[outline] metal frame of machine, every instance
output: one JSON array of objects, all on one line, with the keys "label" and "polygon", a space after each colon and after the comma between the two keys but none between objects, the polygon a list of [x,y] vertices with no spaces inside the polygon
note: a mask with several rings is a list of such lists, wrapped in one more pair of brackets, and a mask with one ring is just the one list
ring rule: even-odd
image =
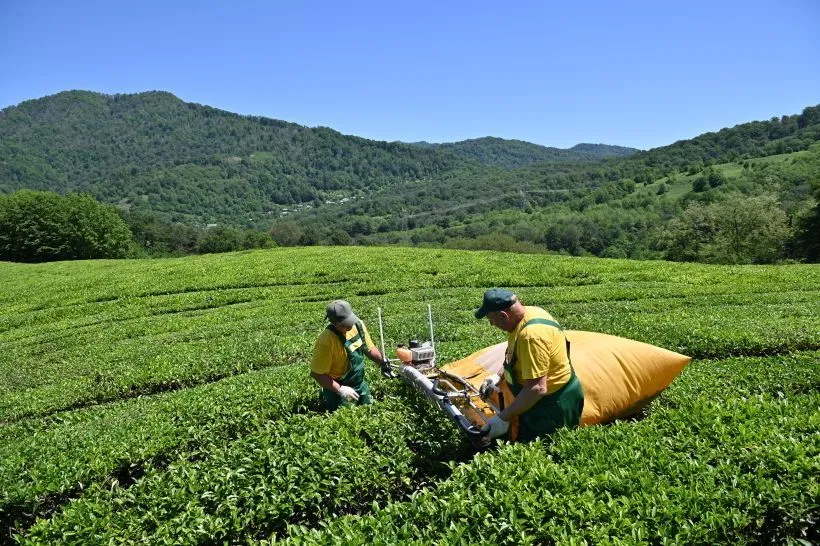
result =
[{"label": "metal frame of machine", "polygon": [[[437,366],[431,306],[428,304],[428,317],[430,340],[424,343],[410,342],[411,346],[407,348],[399,346],[396,351],[399,358],[389,360],[390,368],[398,373],[393,374],[421,393],[443,411],[465,434],[474,446],[481,449],[490,445],[491,441],[481,427],[488,421],[487,408],[496,414],[501,410],[463,377],[446,372]],[[378,308],[378,313],[382,355],[386,357],[384,339],[381,308]],[[503,397],[499,396],[499,400],[503,402]]]}]

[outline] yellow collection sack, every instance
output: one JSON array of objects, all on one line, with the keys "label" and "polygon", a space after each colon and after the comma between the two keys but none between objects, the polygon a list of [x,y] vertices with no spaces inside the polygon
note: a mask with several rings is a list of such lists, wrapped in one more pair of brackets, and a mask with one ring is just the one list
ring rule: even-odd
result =
[{"label": "yellow collection sack", "polygon": [[578,331],[567,331],[566,335],[571,344],[570,357],[584,392],[584,407],[581,419],[581,426],[606,422],[635,414],[663,391],[690,361],[690,357],[646,343],[601,333]]},{"label": "yellow collection sack", "polygon": [[[663,391],[691,360],[691,358],[650,344],[601,333],[581,331],[567,331],[566,335],[571,344],[570,357],[577,376],[583,388],[585,400],[580,426],[602,423],[635,414]],[[497,373],[503,366],[506,348],[506,341],[476,352],[465,358],[442,367],[444,371],[464,378],[477,388],[490,373]],[[504,398],[511,399],[511,394],[507,391]]]}]

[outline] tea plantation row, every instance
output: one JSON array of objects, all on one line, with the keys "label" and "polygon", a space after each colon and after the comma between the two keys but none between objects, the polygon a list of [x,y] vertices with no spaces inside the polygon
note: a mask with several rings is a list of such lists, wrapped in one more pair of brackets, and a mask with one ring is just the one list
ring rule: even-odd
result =
[{"label": "tea plantation row", "polygon": [[487,285],[517,288],[525,302],[547,306],[566,327],[607,332],[661,345],[696,357],[741,354],[771,354],[816,347],[819,343],[817,305],[820,276],[817,266],[761,267],[719,267],[682,264],[395,249],[355,249],[297,249],[155,261],[64,263],[38,265],[2,264],[5,291],[0,296],[0,342],[3,346],[0,363],[5,388],[0,393],[0,424],[93,404],[188,387],[256,369],[291,362],[304,362],[321,323],[323,303],[333,297],[349,297],[375,327],[375,306],[384,307],[389,344],[424,334],[426,303],[433,304],[443,360],[454,359],[499,339],[496,332],[472,319],[471,312]]},{"label": "tea plantation row", "polygon": [[[170,543],[209,540],[244,541],[270,535],[321,543],[337,543],[343,536],[353,545],[375,534],[385,542],[512,543],[572,537],[598,543],[610,535],[673,543],[767,541],[807,535],[816,517],[820,444],[817,440],[820,351],[789,357],[747,357],[701,363],[681,378],[654,404],[646,420],[572,431],[544,445],[507,447],[459,466],[449,480],[413,494],[412,500],[385,505],[368,515],[329,520],[331,516],[369,511],[371,502],[406,496],[438,473],[430,465],[463,446],[431,408],[403,392],[385,386],[389,397],[372,408],[344,410],[332,415],[295,415],[286,421],[259,422],[257,430],[236,442],[202,440],[200,449],[159,468],[151,468],[134,484],[105,484],[91,488],[50,521],[43,521],[30,530],[26,539],[34,543],[80,540],[85,543],[132,542]],[[319,522],[328,527],[323,530],[309,530]]]},{"label": "tea plantation row", "polygon": [[344,544],[378,543],[451,544],[770,544],[801,540],[817,543],[818,538],[820,455],[820,352],[811,352],[792,357],[740,358],[696,363],[653,404],[646,420],[585,428],[560,435],[551,443],[506,446],[495,453],[479,454],[469,465],[459,465],[448,480],[407,500],[374,510],[372,514],[327,521],[322,529],[291,528],[293,543]]},{"label": "tea plantation row", "polygon": [[[406,249],[310,248],[150,261],[62,263],[36,265],[0,264],[0,275],[9,289],[0,294],[0,521],[15,540],[49,543],[250,541],[278,537],[300,542],[357,542],[378,532],[387,541],[454,542],[598,541],[608,535],[613,542],[737,542],[806,537],[817,515],[817,442],[820,270],[817,266],[734,267]],[[442,465],[448,460],[469,461],[466,445],[445,420],[402,385],[375,378],[376,407],[322,414],[306,366],[327,299],[350,298],[377,338],[376,306],[384,309],[386,345],[427,336],[426,305],[432,304],[441,363],[501,340],[499,332],[471,317],[485,287],[510,286],[528,303],[546,306],[568,328],[601,331],[653,343],[698,357],[641,421],[572,431],[545,445],[503,447],[457,466]],[[516,476],[529,468],[537,480],[522,486]]]}]

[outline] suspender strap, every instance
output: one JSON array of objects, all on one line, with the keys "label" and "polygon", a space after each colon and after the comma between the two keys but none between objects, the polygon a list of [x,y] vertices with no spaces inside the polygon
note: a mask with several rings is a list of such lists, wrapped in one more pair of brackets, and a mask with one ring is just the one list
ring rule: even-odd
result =
[{"label": "suspender strap", "polygon": [[548,319],[540,318],[535,318],[526,322],[522,328],[522,330],[530,325],[537,324],[542,324],[552,326],[561,330],[561,326],[556,322]]},{"label": "suspender strap", "polygon": [[[545,325],[552,326],[558,329],[563,332],[562,327],[556,322],[548,319],[540,318],[535,318],[528,321],[522,326],[521,330],[532,324],[540,324]],[[569,340],[565,337],[567,354],[568,358],[570,358],[570,344]],[[514,351],[513,356],[514,358]]]},{"label": "suspender strap", "polygon": [[343,347],[347,352],[349,345],[361,338],[363,342],[361,347],[365,346],[364,339],[363,341],[362,336],[363,328],[361,322],[357,322],[355,326],[356,326],[357,330],[357,334],[351,338],[349,340],[345,338],[343,334],[336,329],[332,324],[328,325],[327,329],[334,333],[338,338],[342,344]]}]

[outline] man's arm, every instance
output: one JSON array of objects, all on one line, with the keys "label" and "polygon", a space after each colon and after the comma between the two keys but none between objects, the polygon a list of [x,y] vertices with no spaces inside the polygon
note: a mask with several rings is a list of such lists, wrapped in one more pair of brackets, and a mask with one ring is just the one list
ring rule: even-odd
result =
[{"label": "man's arm", "polygon": [[360,395],[352,387],[346,386],[340,384],[330,376],[327,374],[318,374],[314,372],[311,372],[311,376],[323,387],[337,394],[347,401],[359,401]]},{"label": "man's arm", "polygon": [[319,374],[315,372],[311,371],[310,373],[311,377],[318,382],[320,386],[335,393],[338,393],[341,386],[338,382],[333,379],[329,374]]},{"label": "man's arm", "polygon": [[365,354],[372,361],[377,364],[383,364],[384,358],[380,351],[375,347],[371,347]]},{"label": "man's arm", "polygon": [[375,347],[371,347],[366,353],[367,357],[379,366],[383,376],[390,379],[398,377],[392,369],[386,357]]},{"label": "man's arm", "polygon": [[528,410],[538,402],[547,392],[547,383],[546,376],[528,380],[526,380],[522,383],[522,389],[512,402],[506,409],[499,413],[499,417],[505,421],[510,421],[512,418],[520,415]]},{"label": "man's arm", "polygon": [[362,336],[366,349],[364,353],[369,359],[375,363],[380,365],[384,362],[385,358],[381,353],[373,342],[366,325],[362,322],[362,327],[363,331],[359,333]]}]

